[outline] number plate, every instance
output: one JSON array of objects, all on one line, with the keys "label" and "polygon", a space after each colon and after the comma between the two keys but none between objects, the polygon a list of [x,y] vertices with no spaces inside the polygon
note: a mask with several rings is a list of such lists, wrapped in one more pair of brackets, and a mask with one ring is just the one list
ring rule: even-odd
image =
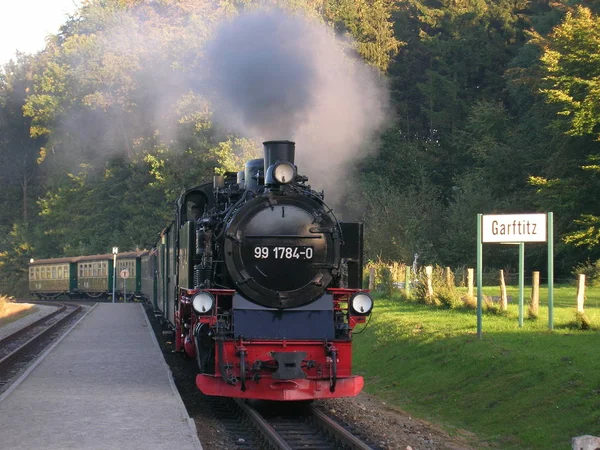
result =
[{"label": "number plate", "polygon": [[309,260],[313,258],[314,248],[310,246],[258,246],[254,248],[254,258],[259,259],[293,260]]}]

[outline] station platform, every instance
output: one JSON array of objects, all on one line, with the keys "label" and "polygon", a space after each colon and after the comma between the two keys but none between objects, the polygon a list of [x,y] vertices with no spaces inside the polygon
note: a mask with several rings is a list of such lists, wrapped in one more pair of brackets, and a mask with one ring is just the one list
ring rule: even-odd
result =
[{"label": "station platform", "polygon": [[170,370],[164,359],[144,310],[142,304],[98,303],[59,341],[54,344],[0,397],[0,449],[141,449],[202,449],[193,421],[189,416],[173,382]]}]

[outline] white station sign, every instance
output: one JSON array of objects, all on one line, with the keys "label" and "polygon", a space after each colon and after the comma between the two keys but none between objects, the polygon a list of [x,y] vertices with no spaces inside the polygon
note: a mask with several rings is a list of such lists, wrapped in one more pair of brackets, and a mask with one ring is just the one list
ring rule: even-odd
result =
[{"label": "white station sign", "polygon": [[533,242],[547,242],[547,214],[507,214],[505,215],[482,215],[482,243],[510,243]]}]

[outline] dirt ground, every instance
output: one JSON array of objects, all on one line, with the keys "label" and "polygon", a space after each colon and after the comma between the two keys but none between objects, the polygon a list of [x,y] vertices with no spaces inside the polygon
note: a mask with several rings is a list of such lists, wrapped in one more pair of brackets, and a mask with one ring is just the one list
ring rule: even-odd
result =
[{"label": "dirt ground", "polygon": [[372,441],[384,449],[403,450],[473,450],[487,447],[479,442],[476,447],[471,443],[477,441],[476,437],[470,433],[461,430],[453,436],[436,425],[415,418],[402,410],[392,407],[382,401],[362,392],[358,397],[352,398],[328,400],[314,404],[319,408],[328,413],[339,418],[343,422],[349,423],[364,431]]}]

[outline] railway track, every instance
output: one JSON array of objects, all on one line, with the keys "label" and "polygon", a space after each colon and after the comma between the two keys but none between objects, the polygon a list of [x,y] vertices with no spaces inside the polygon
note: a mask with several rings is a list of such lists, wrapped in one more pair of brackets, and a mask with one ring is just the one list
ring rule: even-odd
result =
[{"label": "railway track", "polygon": [[153,313],[152,308],[148,306],[147,314],[165,358],[172,371],[175,382],[191,417],[195,420],[201,442],[206,443],[206,448],[223,448],[245,450],[284,449],[300,449],[304,450],[317,449],[367,449],[382,450],[382,447],[376,444],[375,437],[363,435],[358,427],[338,421],[334,421],[318,409],[307,403],[293,402],[249,402],[227,398],[206,396],[198,392],[195,382],[196,366],[186,361],[178,354],[172,352],[172,333],[164,333],[165,328]]},{"label": "railway track", "polygon": [[0,340],[0,389],[4,388],[19,370],[41,351],[45,348],[47,343],[53,339],[53,335],[57,332],[61,326],[66,324],[82,310],[82,305],[44,302],[30,302],[32,303],[58,306],[57,310],[46,316],[24,327]]},{"label": "railway track", "polygon": [[374,448],[317,409],[309,405],[293,405],[282,403],[274,406],[273,403],[253,405],[240,400],[236,400],[237,405],[261,435],[268,447],[278,450],[310,450],[337,450],[341,449],[364,450],[373,450]]}]

